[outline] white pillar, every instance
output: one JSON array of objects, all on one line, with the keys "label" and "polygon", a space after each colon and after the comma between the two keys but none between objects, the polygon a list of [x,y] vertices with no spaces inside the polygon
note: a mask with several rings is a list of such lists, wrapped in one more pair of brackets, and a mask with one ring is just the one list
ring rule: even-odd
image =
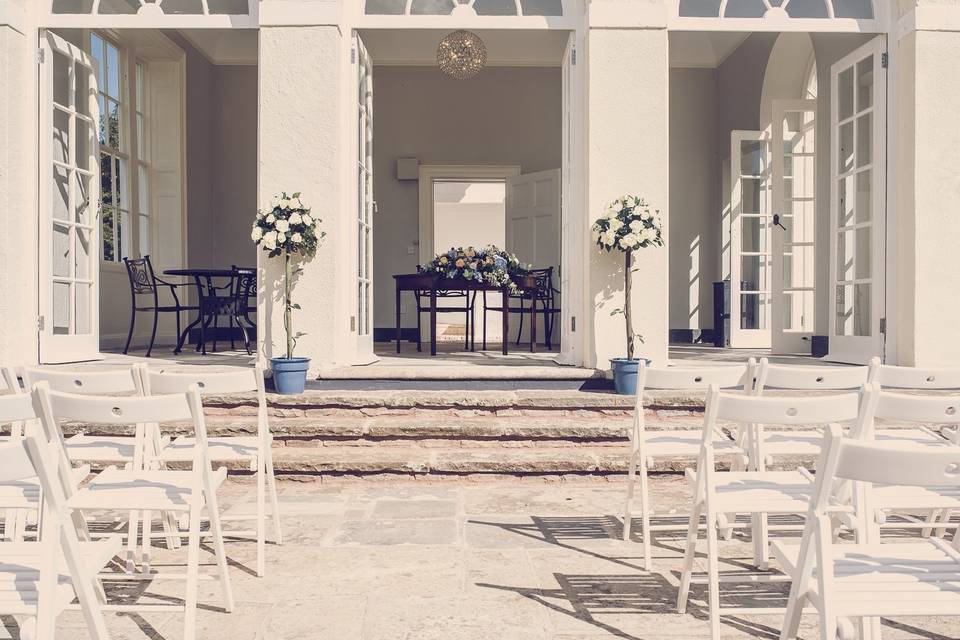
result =
[{"label": "white pillar", "polygon": [[[344,256],[343,246],[349,245],[348,216],[341,197],[350,184],[343,182],[343,141],[341,89],[345,51],[343,34],[335,20],[311,26],[289,26],[285,24],[263,24],[269,2],[262,4],[259,42],[259,206],[263,207],[274,194],[299,192],[320,219],[327,234],[315,258],[301,265],[303,269],[294,286],[294,301],[303,308],[294,312],[295,331],[306,332],[297,344],[296,355],[312,358],[311,371],[350,357],[344,354],[349,343],[349,313],[344,302],[355,266]],[[281,277],[283,272],[282,258],[270,259],[261,251],[258,260],[262,275],[258,307],[261,358],[285,355]]]},{"label": "white pillar", "polygon": [[897,73],[891,96],[892,165],[890,175],[895,196],[889,216],[892,226],[888,239],[889,273],[896,273],[896,297],[888,307],[888,328],[895,333],[895,353],[888,352],[888,359],[905,365],[928,366],[960,366],[960,343],[955,332],[960,312],[960,251],[960,181],[956,159],[960,138],[957,116],[960,111],[960,77],[956,71],[960,55],[960,3],[955,0],[921,0],[916,8],[909,8],[891,38],[901,34],[892,51],[891,67]]},{"label": "white pillar", "polygon": [[0,238],[0,363],[7,365],[33,365],[38,360],[38,269],[37,250],[38,217],[36,197],[36,111],[36,68],[34,58],[37,45],[30,0],[8,0],[0,4]]},{"label": "white pillar", "polygon": [[[589,162],[587,192],[588,224],[597,218],[614,198],[627,194],[640,195],[662,212],[665,239],[669,243],[668,162],[668,44],[664,0],[594,0],[589,7],[588,60],[588,110],[587,143]],[[609,368],[608,358],[626,356],[626,337],[623,314],[610,315],[624,304],[623,254],[592,251],[589,260],[587,281],[588,309],[593,309],[586,365]],[[665,365],[668,355],[668,247],[636,251],[632,310],[634,330],[644,338],[637,344],[636,355]]]}]

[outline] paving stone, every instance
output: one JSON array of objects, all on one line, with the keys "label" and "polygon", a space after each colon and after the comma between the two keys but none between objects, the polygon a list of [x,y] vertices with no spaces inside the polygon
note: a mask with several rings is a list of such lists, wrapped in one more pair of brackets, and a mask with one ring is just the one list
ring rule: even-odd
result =
[{"label": "paving stone", "polygon": [[343,545],[403,545],[407,544],[426,545],[455,544],[457,537],[457,527],[454,519],[417,521],[401,520],[378,520],[346,521],[334,539],[334,544]]},{"label": "paving stone", "polygon": [[444,500],[379,500],[374,508],[373,517],[379,519],[409,519],[442,518],[452,517],[456,515],[457,507],[456,502]]}]

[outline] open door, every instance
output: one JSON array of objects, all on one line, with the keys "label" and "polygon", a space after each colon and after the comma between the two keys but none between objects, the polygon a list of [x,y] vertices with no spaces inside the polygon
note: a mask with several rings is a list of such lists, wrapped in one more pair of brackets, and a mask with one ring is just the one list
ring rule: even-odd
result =
[{"label": "open door", "polygon": [[373,199],[373,63],[359,35],[354,34],[354,40],[357,86],[356,156],[358,197],[356,214],[357,224],[357,287],[355,328],[358,342],[357,353],[361,360],[373,357],[373,217],[375,210],[375,203]]},{"label": "open door", "polygon": [[91,57],[84,51],[51,32],[43,31],[40,38],[39,88],[40,92],[39,278],[39,358],[43,364],[100,359],[99,340],[99,162],[98,133],[100,120],[97,98],[97,74]]},{"label": "open door", "polygon": [[816,100],[773,100],[772,143],[772,240],[773,253],[772,270],[772,351],[778,354],[809,353],[815,324],[816,152]]},{"label": "open door", "polygon": [[865,364],[874,356],[882,356],[884,348],[885,257],[886,111],[886,76],[882,58],[886,49],[884,36],[879,36],[833,65],[831,73],[831,211],[829,347],[828,360]]},{"label": "open door", "polygon": [[[561,218],[561,169],[556,169],[506,178],[506,250],[516,255],[522,262],[531,264],[535,269],[553,268],[553,285],[558,288],[561,275],[561,255],[560,240]],[[539,328],[544,319],[538,318],[538,336],[546,336]],[[559,333],[555,332],[554,339],[559,339]]]},{"label": "open door", "polygon": [[772,262],[770,196],[769,140],[764,132],[736,130],[731,133],[731,192],[730,271],[731,275],[730,298],[730,348],[771,348],[771,296]]}]

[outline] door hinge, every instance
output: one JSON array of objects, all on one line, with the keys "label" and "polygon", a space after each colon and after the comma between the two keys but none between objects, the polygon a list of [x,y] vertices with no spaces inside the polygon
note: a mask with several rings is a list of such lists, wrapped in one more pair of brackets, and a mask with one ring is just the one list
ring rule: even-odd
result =
[{"label": "door hinge", "polygon": [[357,52],[356,47],[352,47],[350,56],[351,64],[356,64]]},{"label": "door hinge", "polygon": [[38,48],[36,52],[36,58],[37,64],[43,64],[45,61],[45,52],[43,48]]},{"label": "door hinge", "polygon": [[39,331],[43,331],[45,327],[45,317],[41,315],[42,316],[38,316],[37,321],[37,326]]},{"label": "door hinge", "polygon": [[577,52],[576,48],[573,48],[571,52],[571,63],[572,67],[577,65]]},{"label": "door hinge", "polygon": [[351,316],[350,319],[350,331],[355,333],[356,329],[356,316]]},{"label": "door hinge", "polygon": [[571,333],[575,333],[576,331],[576,318],[575,316],[571,316]]},{"label": "door hinge", "polygon": [[889,52],[883,52],[881,55],[881,64],[882,68],[886,68],[885,69],[889,67]]},{"label": "door hinge", "polygon": [[884,317],[880,319],[879,325],[879,329],[880,333],[885,335],[887,332],[887,319]]}]

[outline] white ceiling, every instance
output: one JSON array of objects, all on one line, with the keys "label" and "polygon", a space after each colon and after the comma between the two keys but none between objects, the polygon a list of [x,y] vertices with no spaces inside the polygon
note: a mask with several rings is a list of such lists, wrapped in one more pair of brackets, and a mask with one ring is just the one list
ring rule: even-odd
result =
[{"label": "white ceiling", "polygon": [[716,68],[731,54],[738,48],[749,35],[748,33],[728,32],[670,32],[669,37],[670,66],[674,68]]},{"label": "white ceiling", "polygon": [[[488,66],[560,66],[569,34],[564,31],[534,30],[475,30],[476,34],[483,40],[488,49]],[[450,31],[446,30],[367,30],[360,33],[375,65],[436,66],[436,53],[439,42]]]},{"label": "white ceiling", "polygon": [[214,64],[223,65],[256,65],[258,61],[258,31],[253,29],[231,29],[227,30],[205,29],[183,29],[179,32],[206,57]]}]

